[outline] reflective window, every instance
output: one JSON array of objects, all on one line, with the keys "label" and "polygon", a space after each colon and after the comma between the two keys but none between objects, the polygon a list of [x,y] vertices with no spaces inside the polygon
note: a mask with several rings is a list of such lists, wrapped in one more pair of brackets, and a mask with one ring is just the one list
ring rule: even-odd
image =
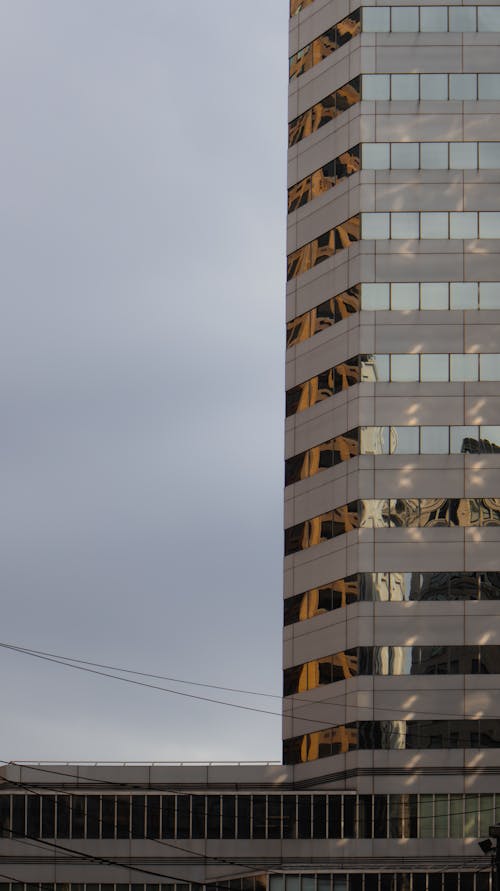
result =
[{"label": "reflective window", "polygon": [[476,9],[473,7],[450,7],[449,12],[449,32],[461,32],[476,31]]},{"label": "reflective window", "polygon": [[396,74],[392,74],[391,95],[391,99],[396,100],[400,99],[405,100],[417,100],[419,97],[419,75],[415,74],[406,74],[402,75]]},{"label": "reflective window", "polygon": [[452,354],[450,357],[450,381],[471,381],[478,380],[478,355],[456,355]]},{"label": "reflective window", "polygon": [[[478,160],[477,143],[450,143],[450,169],[474,169],[478,167]],[[455,9],[456,13],[461,10]]]},{"label": "reflective window", "polygon": [[393,354],[391,358],[391,380],[396,381],[413,381],[418,380],[419,370],[419,355],[400,354],[402,355]]},{"label": "reflective window", "polygon": [[421,238],[442,238],[446,239],[449,237],[448,218],[448,213],[440,212],[422,212],[420,216],[421,226]]},{"label": "reflective window", "polygon": [[420,30],[423,32],[446,32],[448,29],[448,7],[438,7],[434,8],[430,7],[422,7],[420,10]]},{"label": "reflective window", "polygon": [[405,238],[403,239],[412,238],[417,239],[419,236],[419,214],[416,212],[408,212],[404,213],[396,212],[391,214],[391,238]]},{"label": "reflective window", "polygon": [[478,30],[481,31],[491,32],[500,31],[500,6],[480,6],[478,9]]},{"label": "reflective window", "polygon": [[[490,748],[500,748],[500,719],[479,719],[433,720],[409,720],[359,721],[322,730],[285,740],[283,746],[283,760],[285,764],[291,764],[305,762],[357,750]],[[477,830],[475,826],[469,830],[473,837],[477,837]],[[426,819],[431,813],[424,811]],[[429,885],[429,891],[433,890]]]},{"label": "reflective window", "polygon": [[422,310],[429,309],[448,309],[448,303],[449,299],[448,292],[448,283],[422,283],[420,289],[420,305]]},{"label": "reflective window", "polygon": [[363,7],[363,31],[375,33],[378,32],[390,32],[390,13],[391,11],[389,7]]},{"label": "reflective window", "polygon": [[478,224],[477,213],[473,212],[450,212],[450,238],[478,238]]},{"label": "reflective window", "polygon": [[422,354],[420,358],[421,359],[420,368],[420,381],[445,381],[449,380],[449,358],[448,354]]},{"label": "reflective window", "polygon": [[360,101],[360,79],[357,77],[319,102],[290,122],[288,129],[289,138],[288,143],[289,147],[293,146],[306,137],[315,132],[348,108]]},{"label": "reflective window", "polygon": [[287,280],[289,281],[294,278],[313,268],[338,252],[348,247],[352,242],[360,240],[360,215],[353,217],[295,251],[288,256]]},{"label": "reflective window", "polygon": [[379,75],[364,75],[362,87],[364,100],[386,100],[390,99],[390,74],[381,74]]},{"label": "reflective window", "polygon": [[293,17],[306,8],[312,4],[313,0],[290,0],[290,16]]},{"label": "reflective window", "polygon": [[445,426],[424,426],[420,428],[420,449],[422,454],[445,454],[449,453],[449,427]]},{"label": "reflective window", "polygon": [[500,375],[500,354],[481,354],[480,359],[480,380],[485,381],[495,381],[499,379],[498,375]]},{"label": "reflective window", "polygon": [[363,646],[340,652],[285,669],[283,683],[283,696],[286,697],[358,676],[378,676],[500,674],[500,646],[496,645],[400,646]]},{"label": "reflective window", "polygon": [[496,99],[500,96],[500,74],[478,74],[478,98],[481,100]]},{"label": "reflective window", "polygon": [[[400,310],[419,309],[424,310],[445,309],[500,309],[500,283],[496,282],[420,282],[406,283],[364,283],[361,287],[361,305],[363,310]],[[421,230],[425,224],[421,214]]]},{"label": "reflective window", "polygon": [[481,212],[479,215],[479,227],[480,225],[479,237],[484,238],[500,238],[500,212]]},{"label": "reflective window", "polygon": [[500,30],[500,14],[498,6],[477,6],[477,19],[475,6],[461,6],[457,7],[449,6],[424,7],[411,6],[407,7],[395,6],[392,7],[368,7],[363,10],[363,32],[406,32],[410,33],[418,31],[427,32],[466,32],[475,31],[492,32]]},{"label": "reflective window", "polygon": [[418,169],[419,165],[419,147],[417,143],[393,143],[391,147],[391,167],[394,169]]},{"label": "reflective window", "polygon": [[[483,143],[473,142],[431,143],[401,142],[403,143],[364,143],[362,147],[363,169],[500,169],[500,143],[496,142]],[[434,81],[430,83],[427,96],[424,88],[426,75],[421,75],[421,98],[438,98]],[[429,77],[442,77],[446,79],[448,75],[429,75]],[[447,81],[444,93],[441,98],[447,98]]]},{"label": "reflective window", "polygon": [[419,28],[419,12],[418,7],[395,7],[392,8],[391,15],[391,30],[397,32],[418,32]]},{"label": "reflective window", "polygon": [[389,213],[364,213],[361,215],[362,223],[362,239],[389,239],[390,235],[390,218]]},{"label": "reflective window", "polygon": [[338,48],[361,31],[360,10],[358,9],[305,46],[289,59],[289,76],[291,80],[301,75],[329,56]]},{"label": "reflective window", "polygon": [[294,624],[340,608],[344,608],[359,601],[427,601],[500,600],[500,573],[496,572],[485,573],[479,572],[429,572],[425,573],[379,572],[377,573],[360,573],[330,582],[321,587],[287,598],[284,602],[284,625]]},{"label": "reflective window", "polygon": [[357,145],[321,167],[288,189],[288,209],[289,213],[308,203],[360,169],[360,146]]},{"label": "reflective window", "polygon": [[422,74],[420,78],[420,98],[423,100],[446,100],[448,97],[448,75],[444,74]]},{"label": "reflective window", "polygon": [[477,86],[476,75],[472,74],[449,74],[449,99],[468,100],[475,100],[477,97]]},{"label": "reflective window", "polygon": [[340,435],[303,452],[285,461],[285,486],[292,484],[315,475],[324,470],[357,456],[359,452],[359,429]]},{"label": "reflective window", "polygon": [[393,309],[407,310],[419,308],[419,287],[418,283],[393,283],[391,287],[391,304]]},{"label": "reflective window", "polygon": [[360,285],[356,285],[351,288],[322,303],[308,312],[292,320],[287,323],[287,348],[304,341],[318,333],[346,318],[350,315],[359,311],[360,305]]},{"label": "reflective window", "polygon": [[418,454],[419,448],[419,428],[407,426],[390,427],[390,436],[389,445],[391,454]]},{"label": "reflective window", "polygon": [[312,518],[285,530],[285,556],[304,550],[326,541],[364,526],[374,528],[428,528],[436,526],[453,527],[480,527],[500,525],[500,499],[492,498],[422,498],[400,499],[368,499],[343,505],[319,516]]}]

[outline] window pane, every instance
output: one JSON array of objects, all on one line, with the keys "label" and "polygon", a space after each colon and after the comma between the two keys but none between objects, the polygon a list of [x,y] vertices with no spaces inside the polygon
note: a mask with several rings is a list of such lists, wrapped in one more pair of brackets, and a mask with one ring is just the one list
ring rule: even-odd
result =
[{"label": "window pane", "polygon": [[480,380],[485,381],[500,381],[500,354],[482,354],[480,358]]},{"label": "window pane", "polygon": [[438,7],[434,8],[426,7],[421,7],[420,12],[420,30],[423,32],[445,32],[448,30],[447,11],[447,7]]},{"label": "window pane", "polygon": [[478,8],[478,31],[500,31],[500,6],[493,6],[489,7],[483,6]]},{"label": "window pane", "polygon": [[391,97],[394,101],[400,99],[407,100],[415,100],[419,98],[419,78],[417,74],[407,75],[396,75],[392,76]]},{"label": "window pane", "polygon": [[479,99],[485,100],[490,99],[496,99],[500,98],[500,74],[479,74],[479,80],[478,91]]},{"label": "window pane", "polygon": [[394,143],[391,148],[391,167],[394,169],[418,169],[419,165],[419,147],[417,143]]},{"label": "window pane", "polygon": [[478,304],[478,286],[476,282],[467,283],[455,282],[450,284],[450,309],[476,309]]},{"label": "window pane", "polygon": [[448,285],[445,281],[444,283],[421,283],[421,293],[420,297],[421,303],[421,309],[448,309]]},{"label": "window pane", "polygon": [[419,427],[414,427],[399,426],[391,428],[391,454],[419,454]]},{"label": "window pane", "polygon": [[479,166],[483,169],[493,169],[500,168],[500,142],[479,142]]},{"label": "window pane", "polygon": [[446,426],[423,426],[421,429],[421,452],[428,454],[447,454],[449,451],[449,428]]},{"label": "window pane", "polygon": [[421,374],[420,379],[423,381],[447,381],[449,374],[449,359],[448,354],[423,354],[421,357]]},{"label": "window pane", "polygon": [[385,310],[389,309],[390,303],[390,292],[388,283],[370,283],[368,284],[362,283],[361,308],[364,310]]},{"label": "window pane", "polygon": [[450,451],[454,454],[459,454],[465,450],[465,440],[470,439],[477,440],[478,432],[478,428],[475,426],[469,425],[471,426],[452,426],[450,429]]},{"label": "window pane", "polygon": [[419,377],[419,355],[395,354],[391,358],[391,381],[418,381]]},{"label": "window pane", "polygon": [[450,358],[450,380],[455,381],[473,381],[478,380],[478,356],[474,354],[465,355],[461,354],[452,354]]},{"label": "window pane", "polygon": [[390,98],[390,76],[387,74],[383,74],[379,75],[363,75],[362,82],[362,100],[373,100],[380,99],[384,100]]},{"label": "window pane", "polygon": [[450,99],[467,100],[475,100],[477,96],[476,74],[449,74],[449,95]]},{"label": "window pane", "polygon": [[392,309],[398,310],[419,309],[419,287],[418,283],[393,283],[391,286],[391,305]]},{"label": "window pane", "polygon": [[478,224],[476,212],[450,212],[450,238],[478,238]]},{"label": "window pane", "polygon": [[481,439],[487,440],[491,444],[500,447],[500,426],[490,425],[481,425],[479,434]]},{"label": "window pane", "polygon": [[422,169],[447,169],[448,165],[448,143],[422,143],[420,153],[420,165]]},{"label": "window pane", "polygon": [[375,377],[376,381],[382,382],[389,381],[389,356],[379,354],[372,357],[374,369],[375,369]]},{"label": "window pane", "polygon": [[386,7],[384,8],[364,7],[362,11],[363,21],[363,31],[368,32],[389,32],[390,28],[390,9]]},{"label": "window pane", "polygon": [[481,309],[495,309],[500,308],[500,283],[494,282],[481,282],[480,287],[480,305]]},{"label": "window pane", "polygon": [[422,212],[421,217],[421,238],[448,238],[448,214],[444,212]]},{"label": "window pane", "polygon": [[422,74],[420,77],[420,86],[421,92],[419,97],[423,100],[446,100],[448,97],[448,76],[445,74]]},{"label": "window pane", "polygon": [[474,142],[470,143],[450,143],[450,169],[473,169],[477,168],[477,144]]},{"label": "window pane", "polygon": [[390,143],[368,143],[362,145],[362,167],[365,169],[389,169],[390,165]]},{"label": "window pane", "polygon": [[362,225],[362,233],[361,237],[364,239],[376,238],[375,239],[389,239],[389,213],[361,213]]},{"label": "window pane", "polygon": [[372,427],[360,428],[360,450],[361,454],[389,454],[389,427],[376,426]]},{"label": "window pane", "polygon": [[479,216],[480,218],[480,238],[500,238],[500,212],[481,212]]},{"label": "window pane", "polygon": [[459,32],[476,31],[476,11],[474,7],[450,7],[449,14],[449,32]]},{"label": "window pane", "polygon": [[413,213],[391,213],[391,238],[419,238],[419,214],[415,212]]},{"label": "window pane", "polygon": [[391,30],[398,32],[418,32],[419,28],[418,7],[394,7],[392,9],[392,15]]}]

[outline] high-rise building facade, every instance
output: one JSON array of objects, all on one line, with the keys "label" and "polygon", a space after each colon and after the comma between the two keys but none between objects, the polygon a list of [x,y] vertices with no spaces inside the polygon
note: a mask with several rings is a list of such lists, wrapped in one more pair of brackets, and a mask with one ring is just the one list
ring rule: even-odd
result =
[{"label": "high-rise building facade", "polygon": [[500,817],[500,7],[484,2],[366,3],[344,0],[291,0],[287,302],[283,765],[8,765],[0,770],[0,891],[24,891],[39,885],[52,891],[187,891],[201,887],[233,891],[490,891],[490,864],[476,843]]}]

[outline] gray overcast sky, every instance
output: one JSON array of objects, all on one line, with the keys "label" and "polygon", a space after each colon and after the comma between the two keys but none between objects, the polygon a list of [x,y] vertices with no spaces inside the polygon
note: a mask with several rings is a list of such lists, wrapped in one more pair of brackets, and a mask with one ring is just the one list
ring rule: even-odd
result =
[{"label": "gray overcast sky", "polygon": [[[279,693],[281,669],[282,460],[287,0],[0,0],[1,347],[0,352],[1,472],[0,565],[3,608],[0,639],[36,648],[193,680]],[[0,759],[160,760],[279,759],[280,718],[235,710],[128,686],[0,650],[3,727]],[[250,703],[279,710],[279,702],[259,699]]]}]

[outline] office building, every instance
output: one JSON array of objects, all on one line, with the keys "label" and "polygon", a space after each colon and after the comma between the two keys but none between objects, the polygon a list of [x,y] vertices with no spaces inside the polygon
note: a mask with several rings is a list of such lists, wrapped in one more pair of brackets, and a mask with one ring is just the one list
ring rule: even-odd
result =
[{"label": "office building", "polygon": [[160,885],[204,886],[242,891],[490,891],[490,862],[476,844],[500,817],[500,6],[484,3],[359,3],[345,0],[291,0],[290,25],[289,187],[288,208],[283,765],[12,765],[4,768],[0,802],[1,891],[21,891],[21,883],[72,886],[92,891],[156,891]]}]

